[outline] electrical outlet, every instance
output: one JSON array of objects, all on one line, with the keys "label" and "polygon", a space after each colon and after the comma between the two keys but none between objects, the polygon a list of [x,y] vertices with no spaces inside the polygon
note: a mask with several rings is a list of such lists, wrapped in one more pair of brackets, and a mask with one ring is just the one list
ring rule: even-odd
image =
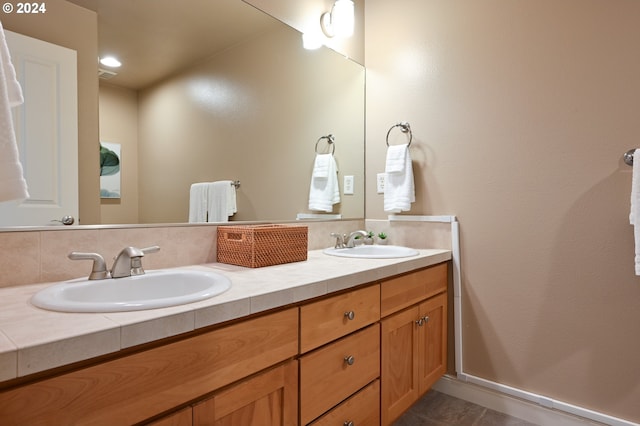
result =
[{"label": "electrical outlet", "polygon": [[378,173],[377,176],[377,193],[379,194],[383,194],[384,192],[385,180],[386,174],[384,173]]},{"label": "electrical outlet", "polygon": [[353,195],[354,193],[354,176],[350,175],[346,175],[348,176],[344,176],[344,194],[347,195]]}]

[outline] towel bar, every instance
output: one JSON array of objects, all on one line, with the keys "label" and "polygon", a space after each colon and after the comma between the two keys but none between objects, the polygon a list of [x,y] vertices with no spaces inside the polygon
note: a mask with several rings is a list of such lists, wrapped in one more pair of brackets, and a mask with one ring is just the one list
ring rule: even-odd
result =
[{"label": "towel bar", "polygon": [[388,140],[390,132],[396,127],[400,127],[402,132],[405,133],[409,133],[409,141],[408,146],[410,146],[412,141],[412,133],[409,122],[399,122],[391,127],[388,131],[386,137],[386,145],[389,146],[389,140]]},{"label": "towel bar", "polygon": [[634,157],[635,149],[632,149],[623,154],[623,158],[625,163],[630,166],[633,166],[634,161]]},{"label": "towel bar", "polygon": [[318,144],[319,144],[321,140],[326,139],[328,144],[332,147],[331,155],[335,153],[335,146],[334,141],[335,143],[335,137],[331,134],[330,134],[326,136],[321,136],[317,141],[315,145],[315,151],[317,155],[318,153]]}]

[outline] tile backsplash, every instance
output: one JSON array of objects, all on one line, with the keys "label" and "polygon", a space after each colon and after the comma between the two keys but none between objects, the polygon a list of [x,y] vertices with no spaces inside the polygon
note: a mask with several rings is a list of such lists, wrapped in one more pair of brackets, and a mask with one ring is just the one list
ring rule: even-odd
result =
[{"label": "tile backsplash", "polygon": [[[96,252],[102,255],[110,268],[114,256],[124,247],[133,246],[141,248],[156,245],[162,247],[159,252],[144,256],[143,267],[150,269],[167,268],[216,262],[217,225],[195,225],[89,226],[72,228],[62,227],[53,229],[15,230],[0,232],[0,287],[6,287],[64,280],[88,276],[92,266],[90,261],[73,261],[66,258],[71,251],[86,252]],[[348,233],[357,229],[373,230],[376,234],[382,230],[389,235],[390,243],[418,248],[437,248],[450,249],[450,224],[415,222],[390,222],[382,220],[342,220],[338,221],[309,221],[294,223],[309,226],[308,242],[309,250],[322,249],[333,245],[334,241],[330,236],[331,232]]]}]

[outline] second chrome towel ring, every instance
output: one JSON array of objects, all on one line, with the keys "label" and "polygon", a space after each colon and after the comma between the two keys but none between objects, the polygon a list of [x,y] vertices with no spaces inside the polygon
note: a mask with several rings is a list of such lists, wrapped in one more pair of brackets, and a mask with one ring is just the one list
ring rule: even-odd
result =
[{"label": "second chrome towel ring", "polygon": [[409,122],[399,122],[391,127],[388,131],[386,137],[386,145],[389,146],[389,135],[394,128],[399,127],[402,132],[406,134],[407,132],[409,135],[409,139],[408,146],[410,146],[412,141],[412,133]]},{"label": "second chrome towel ring", "polygon": [[335,146],[334,141],[335,143],[335,137],[331,134],[330,134],[326,136],[321,136],[317,141],[315,145],[315,150],[316,154],[319,154],[318,150],[318,146],[321,141],[323,140],[327,140],[328,145],[332,148],[331,154],[335,154]]}]

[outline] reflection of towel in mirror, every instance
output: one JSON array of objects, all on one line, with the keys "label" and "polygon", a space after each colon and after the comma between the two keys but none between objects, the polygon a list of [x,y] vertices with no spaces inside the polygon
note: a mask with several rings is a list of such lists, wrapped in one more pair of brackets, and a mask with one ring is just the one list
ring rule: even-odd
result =
[{"label": "reflection of towel in mirror", "polygon": [[207,222],[227,222],[231,216],[237,212],[235,188],[232,181],[228,180],[211,182],[208,188],[208,215]]},{"label": "reflection of towel in mirror", "polygon": [[640,276],[640,149],[634,151],[634,159],[632,171],[632,178],[630,202],[631,206],[630,213],[630,224],[634,226],[635,258],[635,274]]},{"label": "reflection of towel in mirror", "polygon": [[340,202],[340,196],[337,173],[337,165],[333,154],[317,154],[315,158],[310,187],[308,210],[331,212],[333,209],[333,205]]},{"label": "reflection of towel in mirror", "polygon": [[17,200],[28,198],[27,184],[23,176],[23,171],[20,162],[11,113],[11,108],[23,103],[22,91],[16,76],[15,70],[12,64],[3,29],[0,22],[0,201]]},{"label": "reflection of towel in mirror", "polygon": [[408,143],[407,144],[388,146],[387,153],[385,171],[384,200],[384,211],[397,213],[403,211],[409,211],[411,207],[411,203],[415,202],[415,194],[414,179],[411,158]]},{"label": "reflection of towel in mirror", "polygon": [[206,222],[227,222],[229,217],[237,212],[236,195],[235,187],[229,179],[224,181],[195,183],[191,185],[190,191],[189,220],[190,223]]}]

